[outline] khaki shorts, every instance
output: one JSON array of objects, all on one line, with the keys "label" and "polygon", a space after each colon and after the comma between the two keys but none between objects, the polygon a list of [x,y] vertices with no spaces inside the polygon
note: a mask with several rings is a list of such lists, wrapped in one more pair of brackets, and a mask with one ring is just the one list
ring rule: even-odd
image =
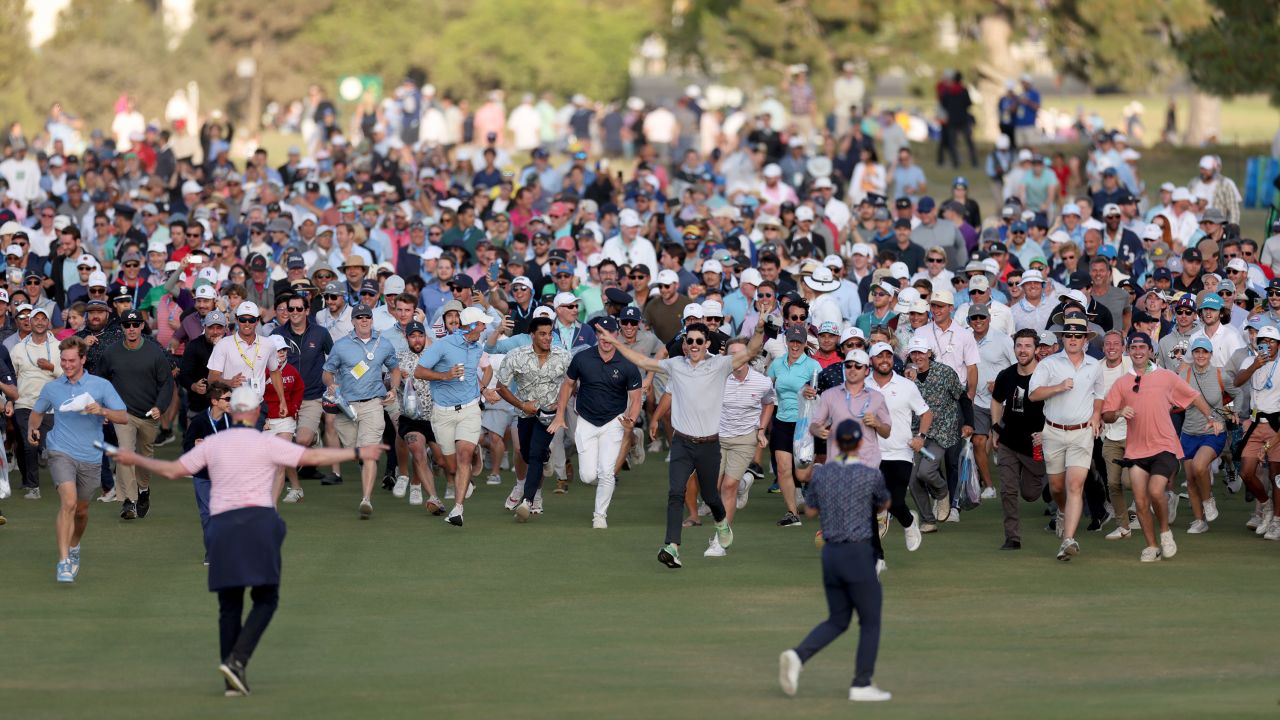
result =
[{"label": "khaki shorts", "polygon": [[452,406],[446,407],[437,405],[433,408],[431,422],[433,431],[444,455],[453,455],[457,442],[479,443],[482,427],[482,412],[478,403],[474,403],[459,410],[454,410]]},{"label": "khaki shorts", "polygon": [[1250,436],[1249,440],[1242,452],[1243,458],[1251,458],[1264,461],[1264,446],[1270,441],[1271,445],[1265,452],[1265,460],[1273,462],[1280,462],[1280,440],[1267,422],[1263,420],[1255,420],[1257,427]]},{"label": "khaki shorts", "polygon": [[736,437],[721,437],[719,442],[720,448],[720,475],[739,480],[743,477],[748,466],[753,461],[757,445],[757,434],[754,432]]},{"label": "khaki shorts", "polygon": [[297,422],[293,417],[287,418],[272,418],[267,420],[264,429],[265,432],[275,435],[287,433],[291,435],[295,433],[297,429]]},{"label": "khaki shorts", "polygon": [[101,462],[90,463],[81,461],[59,452],[52,451],[48,452],[48,465],[52,481],[55,487],[65,484],[75,482],[78,500],[84,502],[91,500],[95,491],[100,486],[101,476]]},{"label": "khaki shorts", "polygon": [[1094,438],[1092,429],[1088,427],[1069,431],[1064,431],[1046,424],[1042,433],[1044,459],[1047,474],[1056,475],[1065,473],[1068,466],[1087,469],[1092,467]]},{"label": "khaki shorts", "polygon": [[322,423],[323,412],[321,400],[316,399],[314,400],[305,400],[301,403],[296,422],[296,429],[309,429],[315,435],[319,436]]},{"label": "khaki shorts", "polygon": [[375,398],[351,404],[357,415],[356,421],[349,420],[344,413],[335,416],[335,424],[342,446],[348,448],[380,444],[385,427],[383,410],[381,399]]}]

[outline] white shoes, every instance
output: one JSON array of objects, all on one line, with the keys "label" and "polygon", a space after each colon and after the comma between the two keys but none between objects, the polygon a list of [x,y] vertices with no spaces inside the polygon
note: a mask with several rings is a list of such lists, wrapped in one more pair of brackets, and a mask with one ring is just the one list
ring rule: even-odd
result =
[{"label": "white shoes", "polygon": [[1140,561],[1144,563],[1156,562],[1160,561],[1161,558],[1159,549],[1154,547],[1145,547],[1140,554]]},{"label": "white shoes", "polygon": [[114,486],[111,490],[97,498],[97,502],[108,503],[118,502],[118,500]]},{"label": "white shoes", "polygon": [[543,502],[543,497],[541,487],[535,495],[534,500],[532,504],[531,511],[533,514],[540,515],[544,513]]},{"label": "white shoes", "polygon": [[1132,535],[1131,530],[1127,527],[1118,526],[1115,529],[1105,536],[1105,540],[1118,540],[1127,539]]},{"label": "white shoes", "polygon": [[369,519],[373,512],[373,506],[368,498],[363,498],[360,503],[359,508],[359,515],[360,519],[365,520]]},{"label": "white shoes", "polygon": [[592,529],[608,529],[607,519],[601,515],[593,515],[592,524]]},{"label": "white shoes", "polygon": [[1268,528],[1274,519],[1273,502],[1269,500],[1261,506],[1261,513],[1259,517],[1259,522],[1254,532],[1260,537],[1266,533]]},{"label": "white shoes", "polygon": [[781,653],[779,660],[779,683],[784,694],[788,696],[795,696],[798,689],[799,676],[802,669],[802,662],[794,650],[789,649]]},{"label": "white shoes", "polygon": [[992,499],[996,498],[997,494],[995,488],[990,486],[983,489],[980,496],[981,499]]},{"label": "white shoes", "polygon": [[882,702],[889,701],[893,695],[890,692],[882,690],[873,685],[859,687],[851,687],[849,694],[849,700],[856,702]]},{"label": "white shoes", "polygon": [[409,489],[409,504],[412,506],[421,506],[423,503],[423,489],[421,485],[412,485]]},{"label": "white shoes", "polygon": [[1065,514],[1058,510],[1055,517],[1055,532],[1058,538],[1063,538],[1065,522]]},{"label": "white shoes", "polygon": [[1160,534],[1161,554],[1166,559],[1171,559],[1177,554],[1177,547],[1172,530],[1165,531]]},{"label": "white shoes", "polygon": [[755,474],[749,471],[744,474],[738,485],[736,500],[736,508],[740,510],[746,507],[749,501],[749,493],[755,479]]},{"label": "white shoes", "polygon": [[1213,522],[1217,520],[1219,516],[1219,512],[1216,503],[1216,499],[1211,496],[1203,502],[1202,506],[1204,514],[1204,519],[1208,522]]},{"label": "white shoes", "polygon": [[453,486],[452,479],[445,477],[445,483],[446,487],[444,499],[447,500],[451,500],[455,499],[455,494]]},{"label": "white shoes", "polygon": [[1168,507],[1168,522],[1173,523],[1176,518],[1177,511],[1180,499],[1180,496],[1176,493],[1172,491],[1166,491],[1166,499]]},{"label": "white shoes", "polygon": [[919,549],[922,543],[922,534],[920,530],[920,520],[915,510],[911,511],[912,521],[912,525],[904,529],[904,534],[906,547],[909,552],[913,552]]},{"label": "white shoes", "polygon": [[511,492],[506,499],[504,503],[504,508],[508,511],[513,511],[523,497],[524,489],[524,480],[518,480],[514,485]]},{"label": "white shoes", "polygon": [[491,485],[500,485],[502,481],[500,476],[497,474],[491,474],[487,477],[486,484]]},{"label": "white shoes", "polygon": [[947,521],[951,513],[950,498],[949,494],[933,500],[933,513],[935,517],[935,521],[939,523]]},{"label": "white shoes", "polygon": [[883,559],[878,559],[875,568],[877,579],[879,578],[883,571],[887,570],[887,562]]},{"label": "white shoes", "polygon": [[946,522],[951,523],[960,523],[960,511],[956,508],[952,508],[951,511],[947,517]]},{"label": "white shoes", "polygon": [[514,511],[517,522],[522,523],[527,522],[531,514],[532,508],[531,504],[526,500],[521,500],[521,502],[516,506]]},{"label": "white shoes", "polygon": [[1187,529],[1187,534],[1202,534],[1209,531],[1210,527],[1207,521],[1203,520],[1194,520]]},{"label": "white shoes", "polygon": [[699,517],[705,517],[711,515],[711,509],[705,503],[700,500],[697,507],[697,513]]},{"label": "white shoes", "polygon": [[304,492],[303,490],[290,487],[286,491],[285,495],[282,501],[283,503],[294,504],[300,502],[304,499]]},{"label": "white shoes", "polygon": [[727,554],[725,549],[720,545],[717,534],[713,534],[704,553],[704,557],[723,557]]},{"label": "white shoes", "polygon": [[409,478],[404,475],[398,475],[393,488],[393,496],[398,499],[404,498],[409,484]]},{"label": "white shoes", "polygon": [[1280,520],[1273,520],[1263,537],[1267,540],[1280,540]]}]

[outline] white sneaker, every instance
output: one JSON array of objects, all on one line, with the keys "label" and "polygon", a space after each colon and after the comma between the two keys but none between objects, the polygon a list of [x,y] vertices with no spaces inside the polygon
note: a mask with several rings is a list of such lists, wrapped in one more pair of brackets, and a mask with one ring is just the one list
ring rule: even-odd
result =
[{"label": "white sneaker", "polygon": [[948,516],[947,517],[946,522],[951,523],[960,523],[960,512],[958,508],[952,508]]},{"label": "white sneaker", "polygon": [[304,496],[303,490],[290,487],[286,492],[282,502],[292,504],[297,503],[303,500]]},{"label": "white sneaker", "polygon": [[650,453],[659,453],[662,449],[662,442],[659,440],[654,440],[649,443],[647,450]]},{"label": "white sneaker", "polygon": [[607,521],[605,517],[601,515],[593,515],[592,524],[592,529],[607,529],[608,527]]},{"label": "white sneaker", "polygon": [[500,476],[497,474],[490,474],[486,480],[486,484],[491,485],[500,485],[502,481]]},{"label": "white sneaker", "polygon": [[543,505],[543,500],[542,489],[540,488],[536,494],[531,509],[532,513],[538,515],[543,514],[544,510]]},{"label": "white sneaker", "polygon": [[795,494],[797,510],[803,511],[805,507],[804,492],[803,488],[799,486],[796,486]]},{"label": "white sneaker", "polygon": [[366,498],[361,500],[359,507],[359,516],[362,520],[370,518],[373,512],[373,507],[370,501]]},{"label": "white sneaker", "polygon": [[504,508],[508,511],[513,511],[516,505],[520,502],[523,497],[524,489],[524,480],[517,480],[508,496],[504,502]]},{"label": "white sneaker", "polygon": [[475,483],[468,479],[467,489],[466,490],[464,499],[470,499],[476,487]]},{"label": "white sneaker", "polygon": [[530,503],[526,500],[522,500],[514,509],[516,522],[522,523],[527,522],[530,516],[532,508]]},{"label": "white sneaker", "polygon": [[892,696],[891,692],[884,691],[873,685],[861,687],[851,687],[849,694],[849,700],[856,702],[882,702],[890,700]]},{"label": "white sneaker", "polygon": [[1187,531],[1188,534],[1202,534],[1208,532],[1210,528],[1209,523],[1204,520],[1196,520],[1192,522]]},{"label": "white sneaker", "polygon": [[994,487],[988,486],[982,490],[980,497],[982,499],[992,499],[996,498],[996,491]]},{"label": "white sneaker", "polygon": [[700,500],[697,509],[697,513],[699,517],[705,517],[711,515],[711,511],[709,507],[704,502]]},{"label": "white sneaker", "polygon": [[1058,511],[1055,517],[1055,532],[1058,538],[1063,538],[1065,523],[1065,515],[1060,511]]},{"label": "white sneaker", "polygon": [[1255,503],[1254,509],[1249,519],[1246,523],[1246,528],[1252,530],[1256,529],[1261,523],[1265,504],[1261,503]]},{"label": "white sneaker", "polygon": [[455,499],[455,494],[453,486],[451,479],[446,478],[445,482],[446,488],[444,499],[449,500]]},{"label": "white sneaker", "polygon": [[1273,520],[1265,534],[1262,536],[1267,540],[1280,540],[1280,521]]},{"label": "white sneaker", "polygon": [[1131,528],[1119,526],[1105,536],[1105,540],[1117,540],[1128,539],[1132,533],[1130,529]]},{"label": "white sneaker", "polygon": [[907,551],[912,552],[918,550],[922,543],[922,535],[920,531],[920,520],[915,510],[911,511],[912,521],[912,525],[904,529],[904,534]]},{"label": "white sneaker", "polygon": [[794,696],[798,689],[798,681],[802,666],[802,662],[794,650],[789,649],[781,653],[779,660],[779,680],[782,691],[788,696]]},{"label": "white sneaker", "polygon": [[392,492],[394,497],[398,499],[405,497],[409,484],[409,478],[404,475],[398,475],[395,482]]},{"label": "white sneaker", "polygon": [[412,506],[421,506],[423,503],[423,489],[421,485],[412,485],[409,489],[409,504]]},{"label": "white sneaker", "polygon": [[1165,531],[1160,534],[1161,552],[1163,558],[1168,559],[1173,558],[1177,553],[1177,545],[1174,539],[1173,531]]},{"label": "white sneaker", "polygon": [[118,502],[118,500],[114,486],[111,490],[97,498],[97,502],[108,503]]},{"label": "white sneaker", "polygon": [[726,556],[726,551],[719,543],[717,534],[713,534],[704,553],[704,557],[722,557]]},{"label": "white sneaker", "polygon": [[1160,551],[1158,548],[1150,547],[1145,547],[1140,554],[1140,561],[1144,563],[1156,562],[1161,560]]},{"label": "white sneaker", "polygon": [[740,510],[746,507],[749,501],[749,493],[755,479],[755,474],[749,471],[744,473],[742,479],[739,481],[736,498],[736,509]]},{"label": "white sneaker", "polygon": [[883,559],[878,559],[875,567],[877,578],[879,578],[883,571],[887,570],[887,562]]},{"label": "white sneaker", "polygon": [[1168,507],[1168,522],[1172,524],[1176,518],[1177,511],[1180,499],[1179,495],[1171,491],[1166,491],[1166,499]]},{"label": "white sneaker", "polygon": [[1203,502],[1202,509],[1203,507],[1204,517],[1207,522],[1212,522],[1217,520],[1219,516],[1219,511],[1216,505],[1216,499],[1211,496]]},{"label": "white sneaker", "polygon": [[950,497],[948,493],[942,497],[933,500],[933,511],[936,522],[945,522],[951,513]]},{"label": "white sneaker", "polygon": [[1256,535],[1261,536],[1265,534],[1268,528],[1274,519],[1273,502],[1269,500],[1261,506],[1261,511],[1260,520],[1255,530]]}]

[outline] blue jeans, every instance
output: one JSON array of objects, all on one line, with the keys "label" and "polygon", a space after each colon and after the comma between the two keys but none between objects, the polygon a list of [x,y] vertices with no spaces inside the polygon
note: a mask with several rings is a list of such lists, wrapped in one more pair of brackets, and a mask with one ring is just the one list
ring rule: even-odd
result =
[{"label": "blue jeans", "polygon": [[852,686],[859,687],[870,685],[878,649],[882,603],[882,590],[875,573],[875,558],[873,545],[869,542],[827,543],[822,550],[823,582],[829,609],[829,617],[813,629],[795,650],[803,663],[848,630],[853,612],[857,611],[860,631],[856,654],[856,668]]},{"label": "blue jeans", "polygon": [[209,478],[192,477],[192,481],[195,494],[196,505],[201,522],[206,561],[208,556],[208,528],[210,520],[209,506],[211,482]]},{"label": "blue jeans", "polygon": [[520,417],[517,422],[517,430],[521,456],[527,465],[527,470],[524,488],[524,499],[532,504],[542,483],[544,466],[550,459],[551,442],[553,437],[537,417]]}]

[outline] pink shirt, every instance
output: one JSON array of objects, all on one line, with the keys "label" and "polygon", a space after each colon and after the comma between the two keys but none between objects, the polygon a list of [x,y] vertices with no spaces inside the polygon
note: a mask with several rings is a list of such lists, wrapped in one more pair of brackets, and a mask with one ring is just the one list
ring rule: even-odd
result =
[{"label": "pink shirt", "polygon": [[297,466],[305,449],[301,446],[250,428],[238,427],[209,436],[177,460],[191,475],[207,467],[211,483],[209,506],[210,515],[248,507],[274,507],[272,491],[277,466]]},{"label": "pink shirt", "polygon": [[1117,412],[1128,406],[1134,407],[1135,416],[1127,421],[1124,459],[1145,459],[1166,451],[1183,458],[1182,447],[1170,416],[1171,405],[1181,408],[1189,407],[1200,395],[1189,384],[1176,374],[1168,370],[1158,368],[1143,375],[1136,393],[1134,387],[1137,377],[1133,372],[1124,375],[1114,382],[1104,398],[1102,413]]},{"label": "pink shirt", "polygon": [[863,421],[866,415],[874,415],[879,424],[892,430],[892,420],[882,393],[864,384],[862,391],[855,395],[850,395],[844,383],[821,393],[811,421],[810,430],[826,426],[831,432],[828,441],[827,457],[833,457],[838,451],[834,443],[834,432],[839,423],[847,419],[855,420],[861,427],[863,438],[858,448],[858,458],[864,464],[875,468],[881,461],[880,438],[877,432],[867,427]]}]

